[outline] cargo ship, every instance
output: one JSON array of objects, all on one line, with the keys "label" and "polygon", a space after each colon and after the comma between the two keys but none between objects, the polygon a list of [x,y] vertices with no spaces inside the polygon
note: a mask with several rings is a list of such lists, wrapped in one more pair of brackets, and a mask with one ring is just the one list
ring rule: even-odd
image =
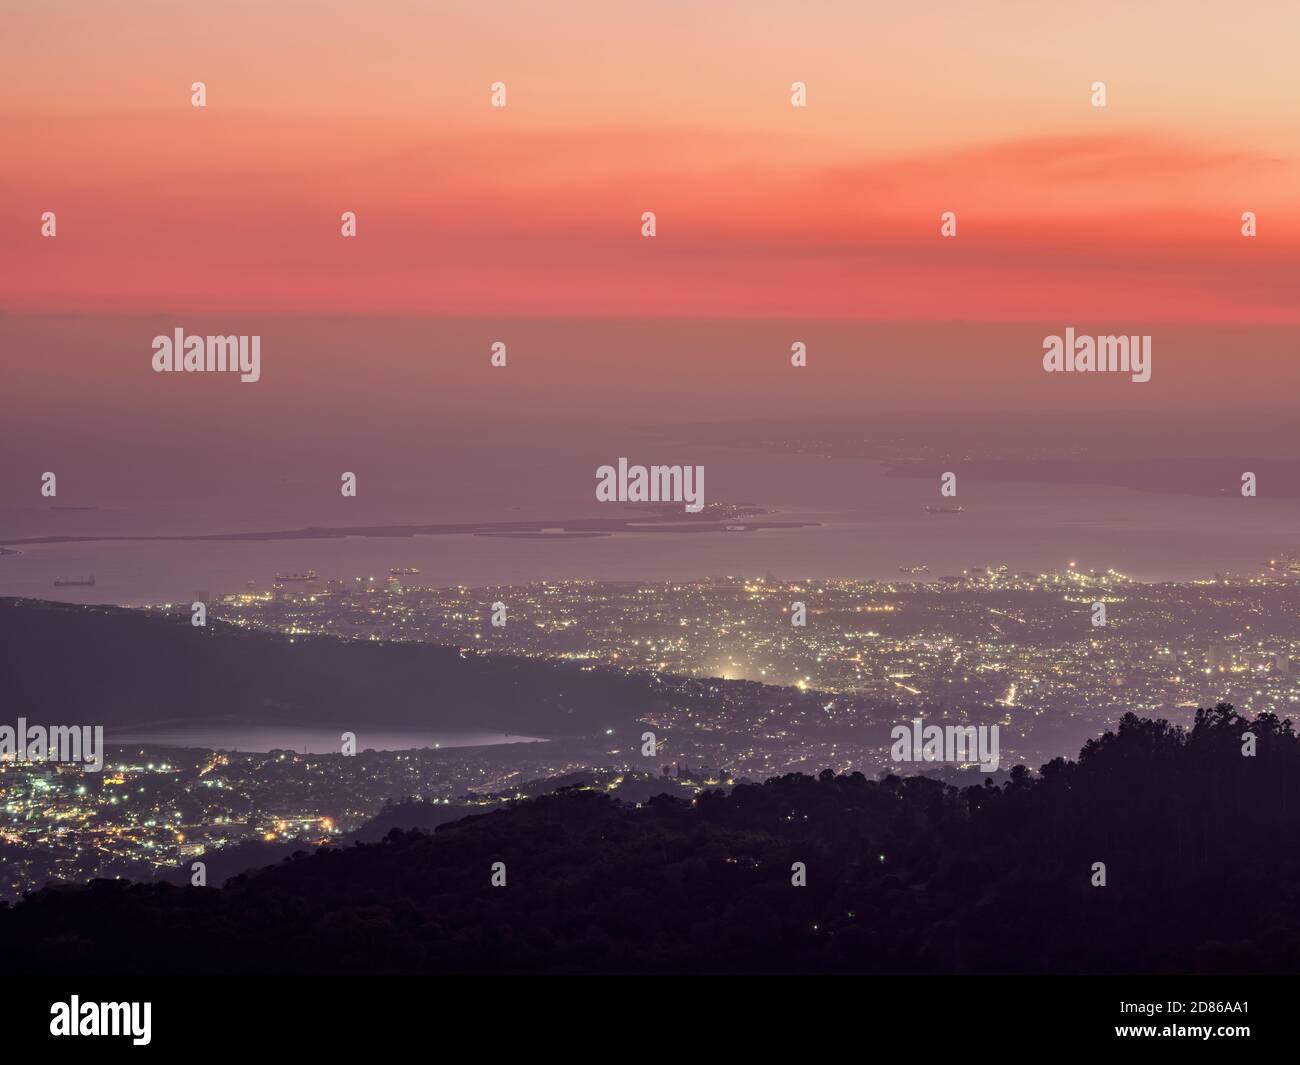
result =
[{"label": "cargo ship", "polygon": [[960,505],[951,506],[935,505],[927,505],[923,508],[927,513],[942,514],[949,514],[960,513],[964,511],[964,507]]},{"label": "cargo ship", "polygon": [[87,586],[91,587],[95,586],[96,581],[94,575],[82,577],[64,577],[56,578],[53,583],[55,587],[72,587]]}]

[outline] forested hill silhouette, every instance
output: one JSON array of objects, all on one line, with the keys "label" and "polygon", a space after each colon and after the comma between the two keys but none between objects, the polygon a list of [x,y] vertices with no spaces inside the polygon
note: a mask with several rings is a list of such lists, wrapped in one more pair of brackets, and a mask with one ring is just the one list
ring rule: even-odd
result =
[{"label": "forested hill silhouette", "polygon": [[119,608],[0,598],[0,687],[14,711],[37,723],[91,720],[111,727],[181,719],[193,722],[230,720],[357,727],[361,724],[467,728],[546,736],[583,734],[631,721],[657,708],[662,697],[648,679],[617,672],[508,656],[479,654],[445,646],[279,635],[212,621],[205,627],[193,627],[188,618]]},{"label": "forested hill silhouette", "polygon": [[[47,889],[0,913],[0,971],[11,972],[597,972],[1293,972],[1300,968],[1300,745],[1289,723],[1264,715],[1250,723],[1222,705],[1198,712],[1191,731],[1126,714],[1115,731],[1085,745],[1077,762],[1055,759],[1035,775],[1018,766],[1008,784],[961,789],[923,778],[792,775],[686,801],[661,796],[638,809],[593,792],[566,791],[440,827],[433,834],[393,831],[383,842],[301,856],[218,889],[100,882],[78,889]],[[791,886],[793,862],[806,863],[807,887]],[[507,885],[489,886],[494,862],[506,863]],[[1256,736],[1257,755],[1242,756],[1245,732]],[[1106,887],[1092,886],[1097,862],[1106,863]]]}]

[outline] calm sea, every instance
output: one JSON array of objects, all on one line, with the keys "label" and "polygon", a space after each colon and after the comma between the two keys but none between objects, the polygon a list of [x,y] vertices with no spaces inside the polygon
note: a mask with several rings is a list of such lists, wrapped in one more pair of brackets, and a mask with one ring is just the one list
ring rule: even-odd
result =
[{"label": "calm sea", "polygon": [[[709,534],[637,533],[576,540],[505,539],[467,535],[260,542],[133,542],[125,540],[26,547],[0,559],[0,595],[131,605],[177,602],[270,586],[276,572],[315,570],[320,577],[386,576],[391,567],[417,567],[420,584],[486,586],[555,579],[670,580],[724,575],[811,578],[899,579],[899,567],[926,565],[935,578],[973,566],[1008,565],[1015,571],[1060,570],[1073,560],[1081,568],[1114,569],[1142,580],[1174,580],[1260,572],[1260,562],[1300,547],[1300,501],[1166,495],[1095,485],[962,482],[955,501],[966,508],[962,514],[929,514],[923,505],[938,502],[937,483],[888,477],[870,462],[706,448],[706,499],[770,506],[779,518],[821,523],[810,528]],[[226,502],[218,509],[196,507],[181,520],[175,507],[160,519],[143,510],[60,511],[35,527],[31,514],[18,523],[26,535],[49,533],[153,532],[185,533],[343,525],[287,498],[274,518],[244,513]],[[607,513],[592,501],[512,498],[506,502],[368,512],[364,523],[555,519]],[[92,574],[95,587],[53,587],[55,578]]]},{"label": "calm sea", "polygon": [[[144,744],[167,747],[205,748],[218,750],[261,753],[279,749],[288,749],[307,754],[339,754],[341,746],[341,729],[297,726],[243,725],[239,726],[185,726],[130,729],[108,729],[105,739],[108,744]],[[490,732],[456,731],[421,732],[408,730],[364,729],[356,733],[356,750],[397,751],[427,748],[454,748],[492,746],[501,744],[545,742],[539,738]]]}]

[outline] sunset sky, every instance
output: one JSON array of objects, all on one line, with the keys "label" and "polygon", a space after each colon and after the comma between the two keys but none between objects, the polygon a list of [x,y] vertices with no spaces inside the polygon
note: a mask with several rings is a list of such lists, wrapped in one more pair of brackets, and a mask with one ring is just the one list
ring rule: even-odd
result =
[{"label": "sunset sky", "polygon": [[[906,5],[863,3],[366,3],[117,3],[61,1],[7,5],[0,42],[0,310],[12,312],[214,313],[849,318],[902,321],[1099,319],[1279,326],[1300,320],[1300,75],[1294,57],[1300,14],[1296,4],[1100,3],[1066,7],[1028,3]],[[958,213],[958,239],[940,239],[940,212]],[[339,236],[342,211],[358,212],[358,238]],[[1239,235],[1243,210],[1259,215],[1258,239]],[[40,237],[40,213],[57,212],[58,238]],[[808,108],[790,107],[791,82],[807,82]],[[640,236],[641,212],[657,212],[658,237]],[[489,85],[506,83],[508,107],[490,107]],[[1091,82],[1106,82],[1108,107],[1090,106]],[[191,107],[190,84],[206,82],[208,107]]]},{"label": "sunset sky", "polygon": [[[5,4],[0,48],[0,537],[105,529],[147,532],[574,513],[593,503],[591,471],[620,457],[702,464],[699,425],[758,424],[768,450],[708,455],[711,499],[858,506],[903,498],[908,483],[860,483],[870,463],[777,477],[774,455],[794,464],[816,434],[891,423],[920,446],[955,424],[953,462],[973,460],[1013,425],[1028,455],[1048,446],[1023,414],[1069,415],[1054,445],[1077,457],[1223,455],[1282,461],[1297,452],[1290,414],[1300,406],[1300,6],[1290,3],[1111,2],[863,3],[373,0],[49,1]],[[1065,332],[1152,336],[1152,377],[1043,373],[1043,338]],[[261,337],[261,379],[151,371],[154,336],[186,333]],[[1076,530],[1097,520],[1069,489],[1053,515]],[[38,492],[42,472],[58,471],[60,503],[101,510],[58,511]],[[364,491],[341,500],[341,470],[360,470]],[[340,235],[342,212],[357,212],[358,237]],[[495,341],[509,345],[507,369],[488,362]],[[808,107],[791,107],[791,83],[806,83]],[[1241,236],[1242,212],[1256,213],[1259,236]],[[807,345],[808,367],[790,367],[794,341]],[[940,235],[944,211],[957,213],[957,238]],[[44,211],[57,213],[57,237],[41,237]],[[492,83],[505,82],[508,106],[491,107]],[[656,212],[657,236],[640,235],[644,211]],[[207,107],[191,106],[193,82],[206,83]],[[1091,106],[1096,81],[1106,83],[1107,107]]]}]

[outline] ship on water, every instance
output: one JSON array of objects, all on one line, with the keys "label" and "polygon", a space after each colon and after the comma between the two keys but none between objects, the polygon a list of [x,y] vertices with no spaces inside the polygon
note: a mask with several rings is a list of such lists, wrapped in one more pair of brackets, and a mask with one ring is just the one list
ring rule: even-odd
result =
[{"label": "ship on water", "polygon": [[277,573],[275,579],[277,583],[302,582],[314,581],[318,578],[315,570],[309,570],[301,573],[289,573],[283,574]]},{"label": "ship on water", "polygon": [[924,564],[915,566],[904,566],[898,568],[899,572],[908,575],[920,575],[929,573],[929,566]]},{"label": "ship on water", "polygon": [[86,586],[91,587],[95,586],[96,581],[94,575],[86,576],[63,577],[57,578],[53,581],[54,587],[73,587]]},{"label": "ship on water", "polygon": [[419,575],[421,571],[417,568],[413,567],[395,567],[390,569],[390,576],[410,576]]},{"label": "ship on water", "polygon": [[923,508],[927,513],[942,514],[952,514],[964,512],[964,507],[960,505],[951,506],[935,505],[927,505]]},{"label": "ship on water", "polygon": [[1278,557],[1262,564],[1265,568],[1290,574],[1300,575],[1300,557],[1291,552],[1282,552]]}]

